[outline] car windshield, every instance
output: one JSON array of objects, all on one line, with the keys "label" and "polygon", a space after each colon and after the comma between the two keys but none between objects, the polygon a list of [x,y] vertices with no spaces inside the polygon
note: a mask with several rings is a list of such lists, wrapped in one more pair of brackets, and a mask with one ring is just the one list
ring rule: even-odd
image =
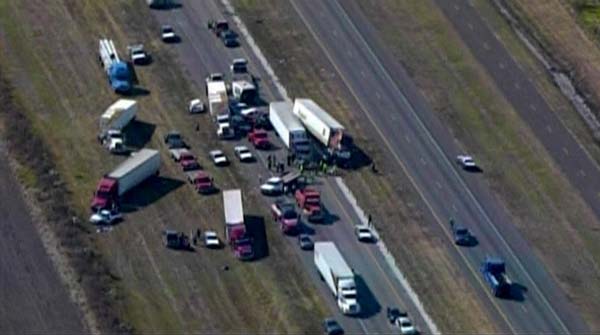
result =
[{"label": "car windshield", "polygon": [[410,321],[406,320],[405,320],[401,322],[401,326],[404,327],[412,327],[412,325]]},{"label": "car windshield", "polygon": [[210,178],[205,176],[206,177],[200,177],[196,179],[196,182],[199,183],[210,183]]},{"label": "car windshield", "polygon": [[467,235],[468,231],[466,228],[460,228],[456,230],[456,234],[459,235]]},{"label": "car windshield", "polygon": [[346,293],[343,295],[345,299],[353,299],[355,300],[357,296],[356,293]]},{"label": "car windshield", "polygon": [[370,234],[370,230],[367,228],[360,228],[359,231],[361,233]]},{"label": "car windshield", "polygon": [[263,139],[267,138],[267,134],[264,132],[256,132],[254,136],[259,139]]},{"label": "car windshield", "polygon": [[310,197],[306,199],[306,203],[311,204],[318,204],[319,202],[319,198],[315,197]]},{"label": "car windshield", "polygon": [[168,33],[173,32],[173,28],[169,26],[165,26],[164,28],[163,26],[163,33]]}]

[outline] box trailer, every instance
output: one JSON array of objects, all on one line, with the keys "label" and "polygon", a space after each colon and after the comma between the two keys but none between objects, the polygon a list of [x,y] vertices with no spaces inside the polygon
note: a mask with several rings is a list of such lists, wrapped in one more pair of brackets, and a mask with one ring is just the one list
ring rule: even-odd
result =
[{"label": "box trailer", "polygon": [[115,130],[121,130],[134,119],[135,119],[138,108],[137,102],[135,100],[123,99],[119,99],[107,108],[105,112],[100,116],[99,126],[101,133],[110,129]]},{"label": "box trailer", "polygon": [[269,119],[275,131],[282,140],[288,149],[293,153],[297,155],[304,156],[308,155],[310,150],[308,136],[305,128],[298,118],[293,114],[293,103],[288,101],[279,101],[270,103],[269,108]]},{"label": "box trailer", "polygon": [[322,279],[325,281],[328,287],[336,298],[338,306],[344,314],[353,315],[360,313],[360,308],[357,298],[358,294],[355,281],[355,276],[351,268],[350,268],[333,242],[328,241],[326,242],[316,242],[314,245],[314,262]]},{"label": "box trailer", "polygon": [[119,197],[135,187],[148,178],[158,173],[160,166],[160,156],[158,150],[148,149],[143,149],[134,153],[126,160],[119,165],[111,172],[105,175],[99,182],[91,204],[92,211],[110,208],[118,204]]},{"label": "box trailer", "polygon": [[237,189],[232,190],[227,190],[223,191],[223,202],[225,221],[225,236],[235,255],[238,259],[247,260],[252,259],[254,255],[253,253],[251,240],[247,233],[245,224],[241,190]]},{"label": "box trailer", "polygon": [[303,99],[297,98],[294,103],[293,112],[299,119],[313,137],[325,147],[330,154],[337,158],[346,160],[350,158],[350,152],[344,144],[344,127],[335,119],[311,99]]}]

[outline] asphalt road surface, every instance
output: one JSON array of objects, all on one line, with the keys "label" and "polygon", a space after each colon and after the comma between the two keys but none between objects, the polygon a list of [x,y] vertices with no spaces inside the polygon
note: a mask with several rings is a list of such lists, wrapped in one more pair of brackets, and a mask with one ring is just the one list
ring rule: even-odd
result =
[{"label": "asphalt road surface", "polygon": [[494,33],[477,11],[468,1],[460,0],[435,0],[438,5],[455,27],[461,37],[480,63],[484,66],[504,95],[538,138],[572,184],[578,191],[595,214],[600,218],[600,202],[598,197],[600,190],[600,168],[589,154],[577,141],[544,99],[535,86],[519,67],[501,42],[496,38]]},{"label": "asphalt road surface", "polygon": [[[458,266],[471,273],[473,286],[494,311],[503,331],[519,333],[532,332],[556,333],[581,332],[587,329],[580,316],[566,299],[564,293],[551,278],[528,244],[518,233],[501,205],[495,201],[493,195],[477,175],[464,173],[452,163],[454,156],[461,153],[451,135],[435,116],[404,70],[388,52],[367,20],[357,8],[354,2],[290,0],[296,12],[302,19],[356,100],[356,110],[365,115],[395,164],[407,173],[439,225],[443,228],[450,244],[448,218],[453,217],[474,231],[480,242],[479,246],[469,249],[456,248],[455,256]],[[478,270],[481,262],[487,254],[502,257],[507,263],[509,276],[516,282],[514,296],[519,298],[503,300],[492,297]]]},{"label": "asphalt road surface", "polygon": [[2,186],[0,194],[0,233],[1,237],[0,242],[0,333],[7,334],[39,333],[56,334],[82,334],[86,331],[81,321],[82,316],[79,310],[71,300],[42,244],[21,193],[19,186],[7,164],[5,153],[0,147],[0,182]]},{"label": "asphalt road surface", "polygon": [[[313,235],[313,240],[331,240],[335,242],[351,267],[358,273],[359,301],[366,312],[357,318],[341,316],[329,289],[319,280],[312,258],[312,252],[305,252],[297,248],[298,254],[313,278],[316,286],[321,292],[331,312],[348,333],[389,333],[394,331],[386,320],[385,311],[386,306],[396,306],[407,310],[421,330],[429,332],[428,328],[385,262],[383,256],[374,244],[362,244],[357,241],[353,233],[353,224],[359,221],[351,206],[345,199],[332,181],[324,181],[318,186],[322,191],[323,202],[328,211],[339,218],[333,224],[322,225],[307,224],[306,231]],[[228,73],[229,65],[234,58],[244,57],[250,61],[250,71],[261,78],[260,85],[262,97],[266,100],[281,99],[263,69],[259,67],[255,56],[242,39],[242,48],[226,49],[219,40],[207,30],[206,25],[209,19],[220,19],[224,17],[223,10],[219,5],[210,1],[186,1],[181,8],[164,11],[153,11],[160,24],[171,24],[181,38],[181,42],[173,46],[186,73],[200,87],[204,87],[204,79],[209,72],[217,72]],[[267,153],[253,151],[258,157],[258,163],[248,165],[235,163],[232,168],[240,168],[251,176],[259,175],[264,181],[270,174],[265,165]],[[231,144],[223,142],[223,146],[233,159]],[[212,126],[207,115],[201,115],[202,124]],[[253,180],[255,188],[251,192],[258,192],[258,178]],[[282,143],[271,134],[271,140],[282,147]],[[295,237],[283,237],[289,239],[289,243],[297,244]],[[277,153],[283,162],[285,154],[280,149]],[[265,206],[269,206],[273,199],[265,199]],[[275,224],[268,217],[265,224]],[[277,235],[269,238],[283,238]],[[244,139],[243,144],[249,144]]]}]

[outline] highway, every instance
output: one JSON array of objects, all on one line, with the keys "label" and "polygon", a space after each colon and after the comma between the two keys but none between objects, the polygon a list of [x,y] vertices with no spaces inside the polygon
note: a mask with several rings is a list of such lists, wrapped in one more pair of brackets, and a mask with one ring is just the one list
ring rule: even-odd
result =
[{"label": "highway", "polygon": [[[587,328],[561,290],[546,271],[530,246],[519,234],[511,223],[508,214],[477,175],[464,173],[452,163],[454,156],[462,152],[448,131],[437,119],[400,64],[394,60],[369,24],[352,1],[327,1],[289,0],[293,7],[355,99],[357,113],[362,113],[369,121],[382,144],[397,167],[406,172],[439,225],[443,228],[450,244],[450,235],[447,223],[449,217],[453,217],[473,230],[478,237],[480,246],[470,249],[456,249],[456,264],[472,274],[472,283],[479,293],[496,311],[497,318],[507,331],[515,333],[555,333],[584,332]],[[522,295],[523,299],[501,300],[491,296],[478,271],[479,264],[486,254],[500,256],[506,260],[510,277],[523,288],[516,293]]]},{"label": "highway", "polygon": [[[357,241],[353,232],[353,223],[359,222],[357,215],[332,180],[322,180],[317,187],[322,191],[323,201],[327,211],[340,218],[330,224],[319,225],[307,224],[306,230],[313,235],[314,240],[331,240],[335,242],[350,265],[358,273],[359,299],[364,311],[358,318],[341,316],[329,289],[319,279],[313,261],[312,252],[306,252],[296,248],[298,256],[306,266],[306,269],[314,279],[314,284],[321,293],[331,312],[348,333],[389,333],[394,331],[386,320],[385,311],[386,306],[396,306],[407,310],[419,328],[427,333],[431,332],[394,275],[375,244],[362,244]],[[247,58],[250,62],[250,71],[261,78],[260,85],[262,97],[267,101],[277,100],[281,99],[264,69],[259,66],[256,57],[243,40],[240,48],[226,49],[218,39],[206,29],[208,20],[224,18],[223,11],[218,4],[211,1],[187,1],[179,9],[152,11],[160,24],[171,24],[182,39],[181,43],[173,45],[185,73],[203,91],[204,79],[209,72],[218,72],[227,73],[232,59],[242,57]],[[244,174],[255,177],[248,180],[256,187],[251,192],[258,193],[259,178],[265,180],[270,174],[266,167],[266,152],[254,152],[258,157],[258,164],[234,164],[232,168],[239,168]],[[207,115],[199,116],[202,126],[213,127]],[[222,143],[229,156],[233,158],[232,149],[233,143]],[[285,237],[281,235],[268,238],[287,238],[291,244],[297,245],[296,237]],[[264,203],[266,208],[273,199],[266,198]],[[283,162],[284,154],[280,149],[277,153]],[[270,218],[266,218],[266,224],[274,224]],[[275,142],[275,136],[271,135],[271,140]]]},{"label": "highway", "polygon": [[534,133],[571,183],[579,192],[588,205],[594,212],[596,216],[600,218],[600,203],[597,198],[600,190],[600,168],[597,163],[566,127],[525,74],[474,7],[468,1],[460,0],[435,0],[438,5],[455,27],[459,34],[476,58],[488,72],[507,99]]}]

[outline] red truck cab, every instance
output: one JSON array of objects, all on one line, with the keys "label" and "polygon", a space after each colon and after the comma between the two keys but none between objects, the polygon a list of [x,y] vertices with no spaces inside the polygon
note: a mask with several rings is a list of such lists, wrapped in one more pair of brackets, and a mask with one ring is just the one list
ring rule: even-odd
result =
[{"label": "red truck cab", "polygon": [[253,129],[248,135],[248,140],[257,148],[264,149],[268,149],[270,145],[267,132],[265,130],[261,129]]},{"label": "red truck cab", "polygon": [[118,180],[108,177],[103,177],[99,182],[95,191],[91,205],[91,209],[94,213],[102,209],[108,209],[112,207],[116,202],[118,198]]},{"label": "red truck cab", "polygon": [[246,231],[245,225],[243,224],[228,226],[227,229],[226,235],[228,239],[228,242],[232,249],[236,258],[243,260],[251,260],[254,256],[251,239],[247,236]]},{"label": "red truck cab", "polygon": [[194,155],[190,153],[185,153],[180,156],[179,164],[184,172],[187,171],[200,170],[201,168]]},{"label": "red truck cab", "polygon": [[273,218],[279,225],[282,232],[288,234],[292,234],[296,232],[298,227],[299,220],[299,216],[295,210],[295,206],[293,203],[289,203],[282,201],[278,201],[273,203],[271,207],[271,211]]},{"label": "red truck cab", "polygon": [[295,195],[296,200],[298,207],[302,209],[304,213],[308,215],[308,221],[315,222],[322,221],[324,218],[321,208],[320,195],[319,191],[311,188],[302,189],[296,190]]},{"label": "red truck cab", "polygon": [[188,180],[193,186],[196,191],[200,193],[205,194],[210,193],[214,191],[214,187],[212,178],[204,171],[195,171],[187,174]]}]

